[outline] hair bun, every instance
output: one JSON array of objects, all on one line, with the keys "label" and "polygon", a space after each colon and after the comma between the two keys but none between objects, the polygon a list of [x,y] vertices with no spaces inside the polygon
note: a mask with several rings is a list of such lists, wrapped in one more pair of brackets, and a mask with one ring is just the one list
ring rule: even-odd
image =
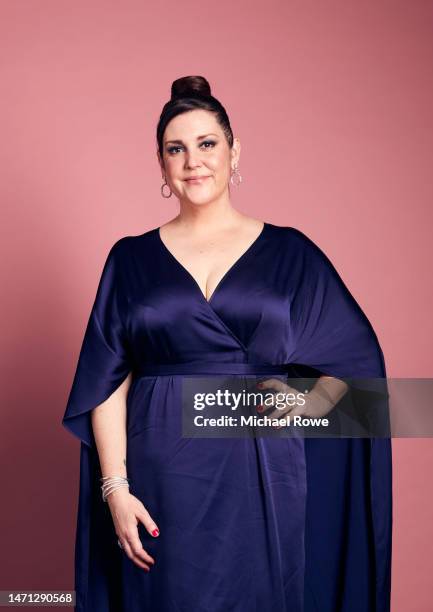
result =
[{"label": "hair bun", "polygon": [[199,96],[211,96],[211,89],[208,81],[203,76],[185,76],[173,81],[171,88],[171,99],[180,98]]}]

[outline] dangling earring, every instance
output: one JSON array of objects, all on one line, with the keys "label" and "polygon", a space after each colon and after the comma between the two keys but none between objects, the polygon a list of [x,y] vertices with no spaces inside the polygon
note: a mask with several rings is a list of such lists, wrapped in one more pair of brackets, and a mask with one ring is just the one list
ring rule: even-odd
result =
[{"label": "dangling earring", "polygon": [[[231,175],[230,180],[231,184],[234,185],[238,186],[241,184],[242,180],[242,178],[237,168],[237,164],[235,164],[234,167],[234,169]],[[235,181],[234,182],[233,178],[236,177]]]},{"label": "dangling earring", "polygon": [[164,187],[168,185],[166,181],[161,185],[161,193],[162,197],[167,198],[171,197],[172,193],[171,189],[169,186],[170,191],[169,195],[165,195],[164,192]]}]

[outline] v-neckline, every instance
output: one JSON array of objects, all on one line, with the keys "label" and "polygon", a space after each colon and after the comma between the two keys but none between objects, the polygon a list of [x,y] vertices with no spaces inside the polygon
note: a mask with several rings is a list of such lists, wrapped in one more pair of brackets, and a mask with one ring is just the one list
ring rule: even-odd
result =
[{"label": "v-neckline", "polygon": [[214,297],[220,288],[223,282],[230,274],[241,262],[259,243],[264,235],[269,224],[267,222],[263,222],[263,226],[259,234],[254,240],[246,249],[231,265],[224,273],[218,282],[209,298],[206,297],[197,281],[190,271],[178,260],[166,245],[162,239],[160,233],[160,227],[156,227],[156,235],[160,244],[164,250],[177,265],[187,276],[191,280],[198,291],[202,299],[206,304],[210,305]]}]

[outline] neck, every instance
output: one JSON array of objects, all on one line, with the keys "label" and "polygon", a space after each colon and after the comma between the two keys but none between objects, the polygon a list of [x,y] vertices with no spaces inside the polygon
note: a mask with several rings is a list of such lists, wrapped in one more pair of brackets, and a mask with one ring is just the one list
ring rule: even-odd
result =
[{"label": "neck", "polygon": [[204,204],[195,204],[180,202],[180,211],[177,217],[172,220],[172,223],[183,229],[193,233],[197,231],[199,233],[203,233],[203,230],[209,231],[210,227],[214,231],[218,232],[220,230],[228,229],[241,222],[245,217],[234,208],[228,199],[221,199]]}]

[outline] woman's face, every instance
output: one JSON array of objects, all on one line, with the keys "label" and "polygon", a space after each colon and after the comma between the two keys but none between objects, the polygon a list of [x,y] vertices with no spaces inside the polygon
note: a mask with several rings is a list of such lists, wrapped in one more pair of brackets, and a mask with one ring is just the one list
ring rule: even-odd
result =
[{"label": "woman's face", "polygon": [[[229,147],[227,140],[213,113],[201,109],[197,109],[179,115],[172,119],[166,127],[163,139],[163,164],[158,156],[162,171],[171,190],[181,201],[185,201],[195,204],[205,204],[217,199],[227,191],[232,169],[238,161],[240,149],[239,139],[234,139],[233,149]],[[187,180],[191,177],[203,177],[199,180]]]}]

